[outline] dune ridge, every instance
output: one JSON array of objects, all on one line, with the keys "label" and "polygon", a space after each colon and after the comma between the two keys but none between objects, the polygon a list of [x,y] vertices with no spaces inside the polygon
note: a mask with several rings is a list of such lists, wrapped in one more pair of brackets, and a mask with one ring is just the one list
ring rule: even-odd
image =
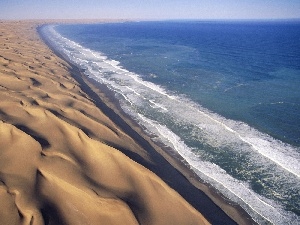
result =
[{"label": "dune ridge", "polygon": [[70,65],[58,57],[45,45],[36,32],[36,27],[41,23],[33,21],[0,21],[0,28],[0,212],[0,224],[105,224],[144,224],[148,225],[171,224],[209,224],[206,219],[177,193],[152,172],[120,152],[118,148],[125,149],[139,155],[145,160],[151,163],[151,158],[145,150],[139,144],[123,131],[98,108],[90,97],[81,89],[79,84],[70,74]]}]

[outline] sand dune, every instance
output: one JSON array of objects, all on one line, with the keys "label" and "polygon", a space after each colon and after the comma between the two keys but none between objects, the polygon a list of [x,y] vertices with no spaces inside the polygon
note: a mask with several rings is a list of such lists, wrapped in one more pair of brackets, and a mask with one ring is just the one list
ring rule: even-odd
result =
[{"label": "sand dune", "polygon": [[205,218],[179,195],[152,172],[129,158],[117,149],[121,148],[133,152],[151,163],[151,158],[146,151],[134,140],[109,119],[85,92],[80,88],[80,84],[69,74],[70,66],[55,55],[42,41],[36,31],[37,22],[6,22],[0,22],[0,224],[72,224],[143,224],[156,225],[177,224],[181,225],[196,224],[208,224]]}]

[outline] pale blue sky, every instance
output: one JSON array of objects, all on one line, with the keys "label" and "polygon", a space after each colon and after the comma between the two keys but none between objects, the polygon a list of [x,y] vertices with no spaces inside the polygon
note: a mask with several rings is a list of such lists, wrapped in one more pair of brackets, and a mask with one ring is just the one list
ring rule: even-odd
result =
[{"label": "pale blue sky", "polygon": [[123,19],[273,19],[296,18],[300,18],[300,0],[105,0],[92,0],[88,1],[80,0],[0,0],[0,19],[38,19],[42,18],[47,19],[79,19],[83,18],[90,19],[106,18]]}]

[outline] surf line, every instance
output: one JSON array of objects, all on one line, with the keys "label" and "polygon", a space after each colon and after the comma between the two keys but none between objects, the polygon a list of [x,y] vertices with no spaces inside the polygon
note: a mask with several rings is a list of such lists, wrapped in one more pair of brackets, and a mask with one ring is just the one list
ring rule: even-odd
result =
[{"label": "surf line", "polygon": [[[284,165],[273,157],[269,156],[271,155],[266,154],[259,149],[256,145],[247,140],[236,131],[232,129],[225,124],[217,120],[211,116],[204,112],[188,104],[187,104],[190,109],[193,110],[197,109],[196,110],[203,115],[221,126],[230,132],[234,134],[241,140],[245,143],[247,143],[253,149],[257,152],[263,156],[276,164],[285,170],[292,174],[298,178],[300,178],[300,174],[295,171],[292,170]],[[160,94],[167,96],[170,99],[175,101],[179,103],[181,103],[180,99],[177,98],[169,95],[165,93],[160,90],[156,90],[155,88],[150,88]],[[142,83],[144,82],[142,81],[135,80],[137,81],[141,84],[149,88],[148,85]],[[268,143],[270,143],[269,140]]]},{"label": "surf line", "polygon": [[[234,134],[240,138],[244,143],[246,143],[263,156],[267,158],[273,162],[278,165],[285,170],[299,178],[300,178],[300,174],[296,173],[298,172],[293,171],[285,166],[277,160],[270,156],[262,152],[259,148],[249,141],[247,140],[243,137],[236,131],[227,126],[223,123],[215,119],[209,115],[202,111],[198,109],[196,109],[197,111],[206,117],[220,125],[230,132]],[[188,105],[188,107],[194,110],[195,108],[192,106]],[[179,102],[181,102],[177,99],[172,99]],[[199,128],[201,128],[200,126]]]},{"label": "surf line", "polygon": [[[254,207],[248,203],[247,199],[245,199],[240,194],[236,192],[230,187],[224,183],[223,183],[215,177],[205,173],[198,169],[196,164],[194,162],[196,161],[191,160],[190,157],[194,159],[198,157],[194,154],[195,153],[188,151],[190,152],[187,153],[192,155],[189,157],[184,154],[180,149],[183,149],[175,143],[174,144],[174,140],[171,140],[167,134],[166,136],[165,131],[164,131],[159,128],[163,126],[161,125],[155,121],[153,121],[149,119],[138,113],[139,118],[148,124],[158,132],[162,137],[169,141],[169,142],[173,147],[179,155],[180,154],[186,161],[190,169],[196,172],[197,175],[202,179],[203,179],[201,175],[199,175],[199,173],[210,178],[213,182],[214,183],[209,182],[214,186],[213,183],[218,184],[218,185],[223,187],[226,191],[230,192],[244,204],[252,210],[254,215],[259,218],[263,218],[263,219],[271,224],[274,224],[269,217],[267,219],[267,215],[263,215],[261,212],[257,211],[256,207]],[[279,217],[282,216],[273,206],[267,203],[254,194],[254,193],[242,184],[234,179],[235,182],[239,185],[243,186],[246,191],[250,194],[252,198],[256,199],[256,202],[261,202],[266,208],[271,209],[273,214],[277,214]],[[218,190],[222,192],[220,189],[215,187]],[[175,137],[175,142],[177,142],[176,139]],[[177,136],[176,134],[173,135]],[[236,200],[232,200],[235,201],[236,203]],[[185,145],[184,142],[183,145]]]},{"label": "surf line", "polygon": [[[255,145],[243,137],[236,131],[227,126],[223,123],[215,119],[209,115],[202,111],[189,105],[187,106],[193,110],[197,109],[196,110],[203,115],[216,123],[220,125],[230,132],[233,133],[240,138],[243,142],[248,144],[250,146],[257,152],[263,156],[267,158],[285,170],[294,175],[298,178],[300,178],[300,174],[288,168],[280,162],[272,157],[264,153]],[[129,71],[125,70],[127,73],[126,75],[130,77],[135,81],[140,84],[158,93],[167,97],[172,100],[177,101],[175,102],[181,103],[180,100],[173,96],[168,95],[160,86],[156,86],[156,85],[150,82],[145,81],[139,77],[138,76],[138,75]],[[64,41],[67,46],[75,50],[74,45],[81,50],[89,51],[90,52],[95,53],[92,50],[84,47],[79,44],[64,37],[54,30],[52,25],[50,29],[57,37]],[[104,62],[114,67],[118,70],[120,70],[124,72],[124,69],[118,65],[112,65],[111,63],[107,62],[107,58],[104,57],[103,61],[101,62]],[[96,51],[99,55],[99,52],[101,56],[106,56],[101,52]],[[73,43],[73,46],[70,44],[69,43]],[[63,50],[67,51],[64,47]],[[95,57],[99,59],[101,57]],[[74,62],[71,58],[70,60]]]}]

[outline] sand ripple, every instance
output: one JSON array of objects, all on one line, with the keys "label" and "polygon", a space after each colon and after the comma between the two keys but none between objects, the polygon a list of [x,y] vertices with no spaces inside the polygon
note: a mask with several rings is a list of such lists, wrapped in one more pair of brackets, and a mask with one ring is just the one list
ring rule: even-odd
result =
[{"label": "sand ripple", "polygon": [[96,106],[91,98],[80,88],[80,84],[73,79],[69,72],[70,67],[66,62],[55,56],[41,40],[36,32],[36,22],[0,22],[0,224],[133,224],[163,224],[208,224],[201,214],[194,209],[178,194],[153,173],[120,152],[118,148],[126,149],[137,154],[145,160],[151,161],[146,151],[129,136],[119,128]]}]

